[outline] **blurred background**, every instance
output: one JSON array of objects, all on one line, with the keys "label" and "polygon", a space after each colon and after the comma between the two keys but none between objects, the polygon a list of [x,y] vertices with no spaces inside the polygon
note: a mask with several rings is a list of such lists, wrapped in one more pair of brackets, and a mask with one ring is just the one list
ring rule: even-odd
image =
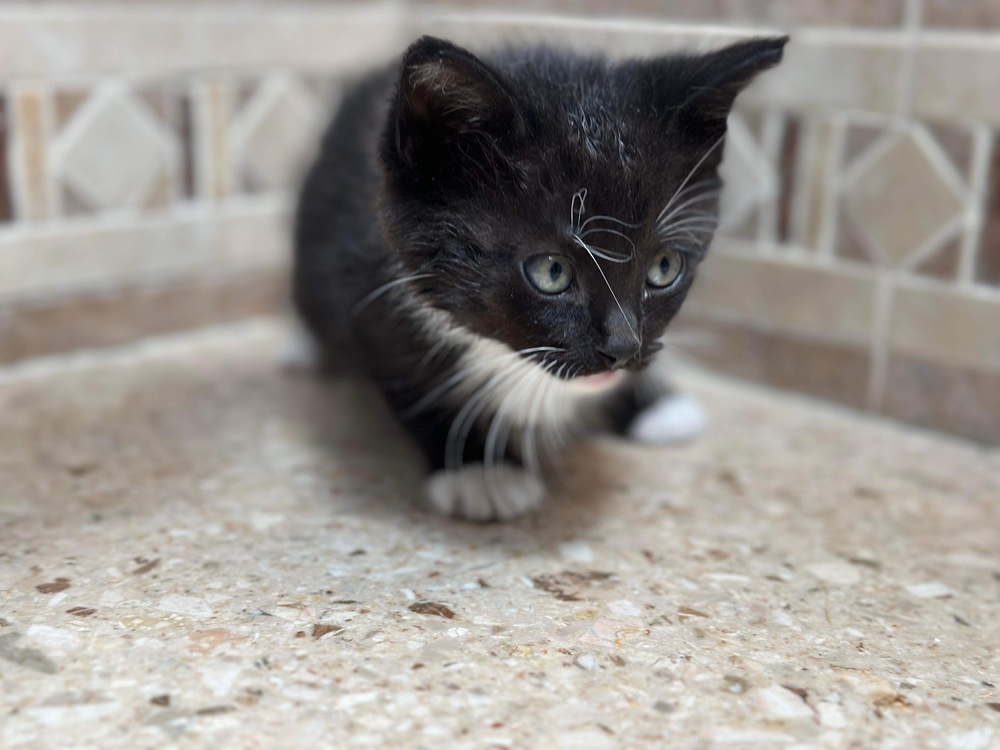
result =
[{"label": "blurred background", "polygon": [[2,4],[0,15],[0,364],[104,346],[286,310],[290,211],[299,176],[346,80],[366,68],[390,59],[419,33],[434,33],[480,49],[507,39],[544,40],[618,56],[657,54],[679,48],[707,49],[749,34],[788,31],[794,35],[784,63],[749,89],[731,119],[724,173],[728,182],[723,231],[676,329],[678,340],[711,369],[989,443],[1000,443],[1000,10],[1000,0],[689,0],[410,2],[81,2]]}]

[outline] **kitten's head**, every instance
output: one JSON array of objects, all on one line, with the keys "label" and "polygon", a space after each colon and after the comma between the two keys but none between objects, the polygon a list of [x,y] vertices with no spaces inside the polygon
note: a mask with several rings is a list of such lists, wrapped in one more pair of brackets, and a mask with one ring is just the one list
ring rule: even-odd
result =
[{"label": "kitten's head", "polygon": [[424,36],[406,51],[381,146],[384,181],[381,209],[384,229],[405,273],[421,277],[413,283],[424,301],[467,330],[500,341],[515,350],[559,349],[544,356],[548,367],[562,377],[589,375],[621,367],[637,369],[648,364],[665,329],[682,304],[711,239],[717,218],[719,181],[717,175],[729,111],[737,94],[760,72],[779,63],[787,38],[754,39],[703,55],[678,55],[617,63],[543,49],[509,50],[485,61],[446,41]]}]

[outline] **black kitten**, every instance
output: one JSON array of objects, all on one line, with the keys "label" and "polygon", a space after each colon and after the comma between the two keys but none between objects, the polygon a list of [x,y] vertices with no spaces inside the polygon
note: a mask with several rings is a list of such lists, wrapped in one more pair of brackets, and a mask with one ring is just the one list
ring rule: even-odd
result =
[{"label": "black kitten", "polygon": [[477,520],[510,519],[535,508],[543,497],[543,466],[569,439],[598,430],[617,430],[649,443],[669,440],[674,403],[648,367],[661,346],[657,341],[680,308],[715,230],[725,123],[735,97],[757,74],[780,61],[787,38],[752,39],[706,55],[677,55],[618,63],[541,48],[511,49],[481,58],[443,40],[424,36],[406,51],[400,67],[367,77],[347,93],[301,193],[296,232],[295,298],[299,309],[329,363],[358,365],[382,390],[395,412],[420,443],[434,472],[427,484],[428,499],[439,511]]}]

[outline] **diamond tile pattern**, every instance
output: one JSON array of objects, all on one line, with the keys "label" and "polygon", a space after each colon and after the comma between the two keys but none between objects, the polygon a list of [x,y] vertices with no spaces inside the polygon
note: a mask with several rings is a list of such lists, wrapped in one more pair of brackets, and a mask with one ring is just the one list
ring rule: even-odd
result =
[{"label": "diamond tile pattern", "polygon": [[757,140],[741,114],[735,113],[730,116],[725,156],[719,171],[725,185],[720,202],[720,223],[723,230],[733,235],[740,226],[747,222],[758,208],[775,197],[777,179],[775,169],[770,160],[763,152]]},{"label": "diamond tile pattern", "polygon": [[315,144],[323,112],[313,92],[297,78],[277,74],[266,79],[232,124],[232,145],[235,152],[234,162],[241,165],[252,187],[267,190],[279,190],[293,184]]},{"label": "diamond tile pattern", "polygon": [[142,205],[160,177],[174,168],[176,141],[141,100],[126,90],[115,87],[97,91],[76,113],[58,138],[54,151],[57,173],[77,195],[97,209],[104,210]]},{"label": "diamond tile pattern", "polygon": [[922,144],[910,132],[896,136],[889,144],[876,145],[877,153],[869,152],[860,159],[871,159],[850,176],[845,187],[845,203],[849,213],[884,262],[893,266],[903,265],[917,250],[963,211],[963,200],[941,174]]}]

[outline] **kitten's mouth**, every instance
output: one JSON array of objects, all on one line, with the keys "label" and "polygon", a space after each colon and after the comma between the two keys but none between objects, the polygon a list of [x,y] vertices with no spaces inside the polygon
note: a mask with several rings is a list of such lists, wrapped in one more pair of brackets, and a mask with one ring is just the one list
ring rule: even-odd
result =
[{"label": "kitten's mouth", "polygon": [[624,370],[613,370],[585,376],[573,378],[572,383],[588,389],[601,389],[609,387],[618,382],[624,375]]}]

